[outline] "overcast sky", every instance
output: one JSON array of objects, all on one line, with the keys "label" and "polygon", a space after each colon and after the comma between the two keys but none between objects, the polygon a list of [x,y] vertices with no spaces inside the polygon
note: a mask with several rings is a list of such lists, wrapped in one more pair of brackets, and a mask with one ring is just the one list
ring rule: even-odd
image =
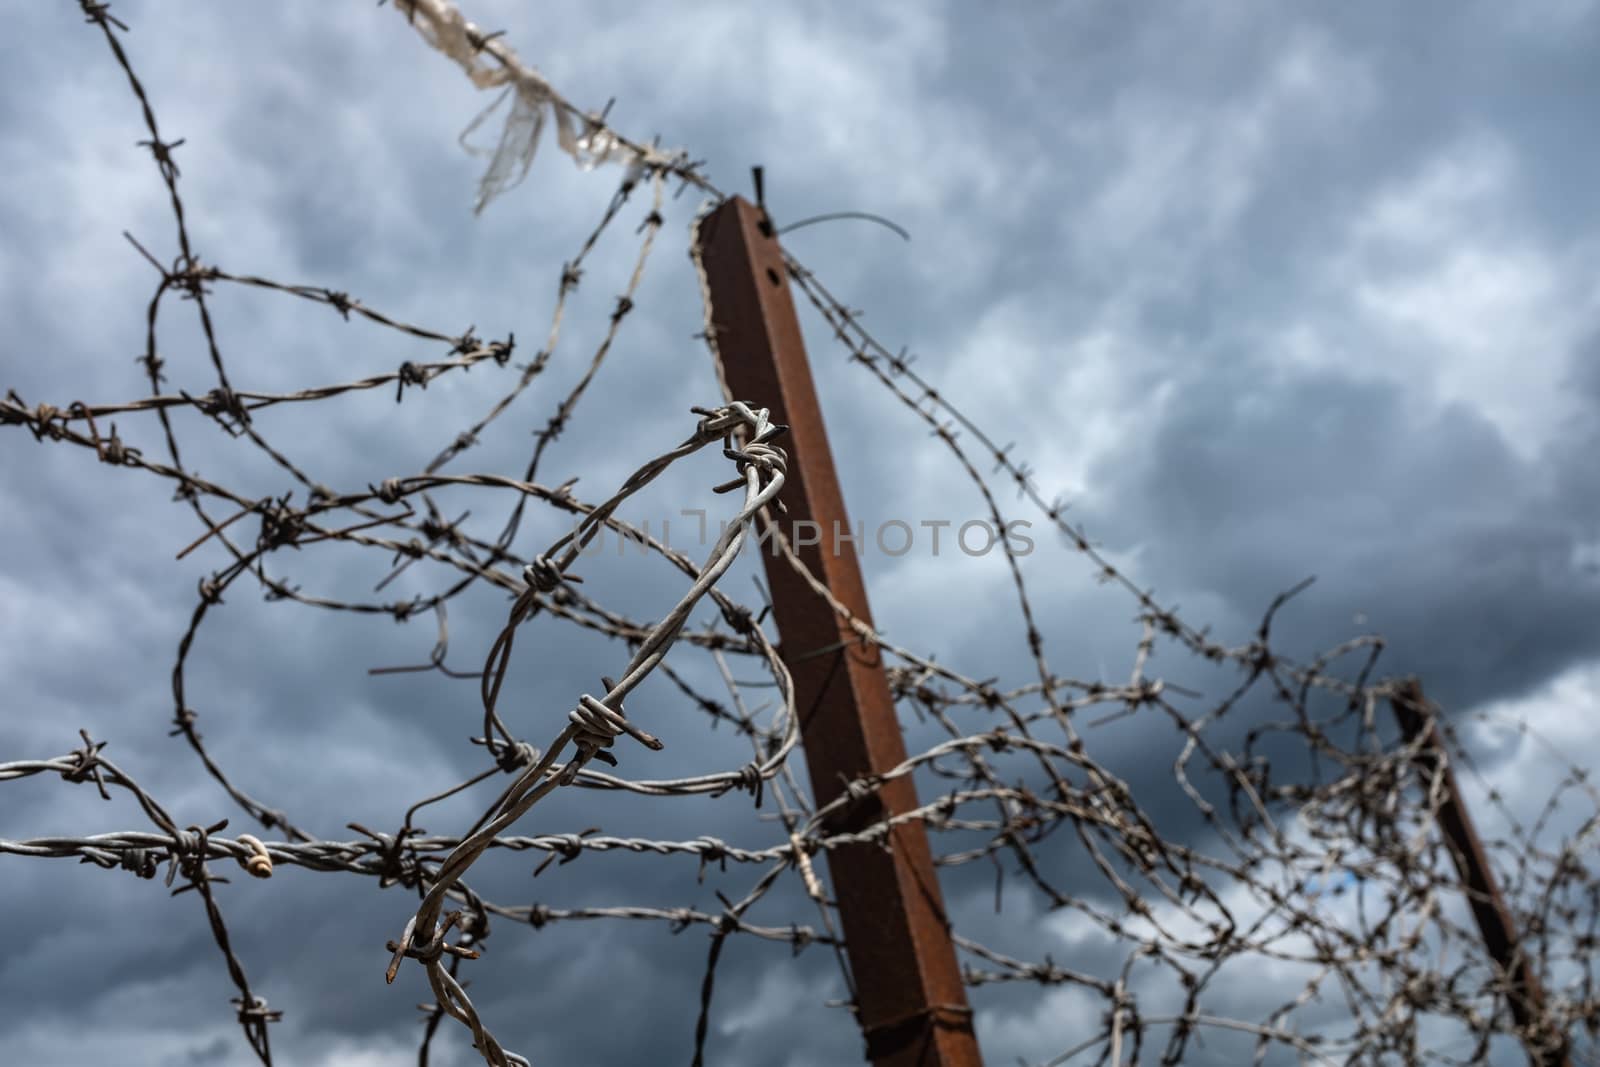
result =
[{"label": "overcast sky", "polygon": [[[1453,714],[1493,708],[1533,719],[1574,763],[1594,764],[1600,646],[1600,140],[1594,136],[1600,5],[1590,0],[1384,4],[959,5],[519,4],[474,0],[465,8],[581,106],[602,107],[625,134],[689,150],[721,189],[750,195],[749,167],[765,166],[767,202],[778,224],[828,211],[877,211],[912,235],[845,220],[796,230],[785,243],[886,342],[1014,452],[1132,578],[1229,642],[1246,640],[1274,593],[1317,575],[1281,620],[1285,650],[1302,656],[1363,631],[1385,635],[1384,673],[1416,673]],[[536,347],[548,327],[558,276],[617,186],[617,169],[583,173],[547,141],[525,183],[473,217],[480,161],[455,142],[486,100],[390,8],[371,4],[187,5],[124,1],[125,43],[176,154],[197,255],[228,270],[341,290],[408,322]],[[201,531],[164,484],[11,428],[0,435],[0,761],[61,755],[84,726],[184,824],[233,817],[232,832],[250,828],[171,728],[170,669],[201,578],[223,562],[220,548],[172,558]],[[11,4],[0,48],[0,313],[8,324],[0,381],[31,403],[111,402],[143,395],[144,313],[158,277],[121,232],[169,262],[177,255],[170,210],[125,78],[75,3]],[[221,765],[325,838],[347,839],[349,820],[393,829],[407,804],[476,770],[474,686],[418,676],[368,677],[367,667],[423,660],[433,629],[264,602],[242,583],[203,632],[190,666],[191,701]],[[68,861],[4,859],[0,872],[9,946],[0,963],[0,1038],[12,1063],[250,1063],[226,1000],[232,992],[194,899]],[[292,871],[218,891],[251,983],[287,1014],[272,1036],[283,1064],[414,1063],[421,968],[387,988],[380,974],[412,902],[356,877]],[[687,1062],[707,941],[649,924],[513,929],[504,921],[471,974],[474,998],[506,1045],[546,1064]],[[599,500],[630,468],[688,435],[691,405],[719,401],[686,245],[698,198],[668,199],[662,233],[623,336],[540,478]],[[983,503],[920,422],[846,358],[813,316],[805,328],[851,515],[869,524],[983,518]],[[997,556],[973,557],[915,550],[863,555],[876,622],[894,639],[977,677],[1033,680],[1008,578]],[[732,941],[720,972],[710,1062],[805,1065],[855,1061],[860,1042],[826,951]],[[395,402],[388,390],[261,419],[266,434],[343,489],[420,468],[503,391],[509,373],[490,366]],[[212,308],[236,386],[282,390],[378,373],[442,351],[275,294],[219,287]],[[1138,638],[1133,602],[1042,531],[1027,571],[1054,668],[1072,677],[1124,679]],[[580,375],[632,266],[647,200],[639,195],[591,259],[547,376],[457,469],[518,473],[534,430]],[[527,856],[482,875],[485,894],[509,903],[717,905],[692,861],[605,855],[529,878]],[[552,803],[538,828],[769,841],[744,802],[646,804],[587,795]],[[529,740],[542,745],[576,695],[626,659],[605,639],[547,626],[512,673]],[[1020,989],[974,999],[988,1063],[1045,1060],[1096,1024],[1068,994]],[[3,786],[0,837],[147,828],[135,804],[39,779]],[[959,927],[1067,965],[1081,939],[1022,898],[994,920],[989,869],[945,882]],[[749,757],[661,688],[647,728],[683,742],[661,772],[633,750],[622,757],[649,776],[733,767]],[[193,469],[265,496],[294,486],[211,424],[181,423]],[[175,390],[213,385],[190,308],[169,301],[159,337]],[[619,609],[649,619],[682,590],[660,566],[612,575],[580,566]],[[274,563],[308,590],[371,587],[384,562],[308,552]],[[638,507],[637,519],[729,504],[705,491],[724,471],[707,459]],[[471,669],[503,619],[502,599],[452,615],[453,661]],[[1500,734],[1485,762],[1514,796],[1540,766]],[[118,419],[127,442],[164,455],[153,420]],[[437,1063],[472,1062],[465,1029],[440,1034]],[[460,832],[478,800],[424,819],[438,833]],[[566,530],[544,515],[517,546],[528,553]],[[402,597],[432,589],[419,572],[394,586]],[[748,567],[729,578],[735,598],[752,598]],[[1150,744],[1129,728],[1106,745]],[[1155,673],[1192,671],[1175,653]]]}]

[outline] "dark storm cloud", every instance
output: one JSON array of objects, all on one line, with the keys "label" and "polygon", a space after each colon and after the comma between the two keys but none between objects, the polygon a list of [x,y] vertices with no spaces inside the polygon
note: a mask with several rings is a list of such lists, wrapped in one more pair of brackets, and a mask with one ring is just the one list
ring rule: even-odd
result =
[{"label": "dark storm cloud", "polygon": [[[912,244],[857,222],[794,231],[787,244],[966,410],[1018,450],[1135,578],[1243,640],[1273,595],[1313,572],[1321,579],[1280,620],[1287,647],[1306,654],[1368,627],[1388,635],[1387,669],[1419,672],[1450,706],[1524,696],[1593,658],[1599,580],[1572,561],[1600,538],[1594,262],[1593,5],[1303,9],[1188,4],[1137,17],[1109,4],[1058,12],[590,7],[539,13],[488,3],[467,6],[581,104],[616,96],[619,127],[691,149],[731,192],[761,162],[779,221],[842,208],[881,211],[913,232]],[[424,325],[541,344],[560,271],[613,189],[616,173],[583,174],[546,142],[525,185],[471,219],[478,165],[453,139],[486,100],[387,9],[178,9],[127,3],[128,44],[178,156],[201,258],[228,268],[340,289]],[[0,482],[0,629],[11,710],[0,719],[0,759],[65,752],[81,724],[186,824],[236,813],[167,730],[172,711],[167,671],[212,554],[170,561],[198,532],[147,478],[9,433]],[[172,224],[121,74],[71,4],[22,8],[0,54],[4,170],[0,311],[13,326],[1,382],[33,402],[107,401],[141,394],[141,315],[156,276],[118,236],[124,227],[170,260]],[[243,787],[330,839],[352,818],[391,829],[406,804],[477,769],[471,685],[365,671],[425,657],[433,629],[265,603],[241,584],[202,632],[188,680],[208,741]],[[1,1027],[21,1062],[243,1063],[199,904],[120,873],[13,859],[3,897],[40,915],[0,965]],[[486,958],[470,965],[474,999],[509,1046],[554,1063],[672,1062],[688,1054],[708,938],[659,925],[558,924],[533,933],[498,919]],[[403,925],[410,901],[354,878],[288,871],[263,884],[238,876],[219,895],[252,982],[288,1015],[273,1037],[286,1063],[410,1063],[421,970],[384,987],[382,943]],[[683,238],[695,205],[685,196],[670,215],[622,342],[540,477],[595,498],[690,427],[687,405],[716,399]],[[976,517],[982,504],[907,413],[807,323],[819,387],[853,515],[869,520]],[[718,971],[712,1062],[814,1064],[848,1060],[860,1047],[826,950],[733,940]],[[1031,679],[1011,591],[998,558],[866,557],[877,619],[894,639],[976,676]],[[273,419],[269,433],[343,488],[420,465],[490,403],[510,372],[483,368],[398,407],[382,391],[345,403],[334,426]],[[215,299],[225,352],[239,380],[274,389],[389,370],[426,347],[279,298],[221,289]],[[589,855],[531,881],[525,856],[486,860],[473,885],[505,902],[717,904],[712,889],[742,895],[754,871],[697,879],[694,860]],[[1055,669],[1088,679],[1129,669],[1133,606],[1042,530],[1027,568]],[[533,429],[578,376],[633,262],[629,230],[649,207],[637,194],[629,218],[597,249],[540,392],[460,463],[461,469],[518,471]],[[554,796],[527,828],[766,842],[742,802],[583,795]],[[517,729],[542,744],[573,699],[626,658],[613,642],[542,622],[528,632],[506,695]],[[993,917],[991,868],[947,871],[957,925],[1002,949],[1108,972],[1122,956],[1029,907],[1009,874],[1006,915]],[[989,1061],[1053,1055],[1098,1021],[1067,993],[983,989],[974,997]],[[633,701],[667,750],[622,749],[623,772],[656,778],[739,765],[749,752],[660,685]],[[135,808],[56,781],[6,785],[6,837],[141,826]],[[658,617],[684,584],[656,562],[584,561],[588,592],[638,617]],[[1170,754],[1150,760],[1144,723],[1126,721],[1092,736],[1143,797],[1171,790]],[[198,422],[182,438],[200,472],[282,493],[282,476]],[[317,590],[370,587],[382,570],[334,550],[277,554],[271,567]],[[507,605],[487,592],[452,611],[452,664],[474,668]],[[635,517],[727,504],[705,490],[722,472],[711,460],[671,474]],[[205,356],[183,305],[170,304],[161,341],[179,383],[206,386]],[[1218,694],[1230,681],[1169,654],[1154,669]],[[1080,855],[1064,846],[1041,857],[1064,886],[1086,892]],[[429,812],[428,829],[453,833],[477,815],[478,796]],[[1173,835],[1204,840],[1192,807],[1164,802],[1155,810]],[[777,924],[815,914],[792,891],[753,916]],[[488,534],[504,519],[503,501],[460,496]],[[471,1062],[464,1030],[444,1028],[441,1062]],[[566,531],[542,517],[517,545],[525,551]],[[747,600],[754,564],[741,563],[728,588]],[[432,588],[421,567],[396,595]],[[1248,1016],[1256,979],[1232,987]]]}]

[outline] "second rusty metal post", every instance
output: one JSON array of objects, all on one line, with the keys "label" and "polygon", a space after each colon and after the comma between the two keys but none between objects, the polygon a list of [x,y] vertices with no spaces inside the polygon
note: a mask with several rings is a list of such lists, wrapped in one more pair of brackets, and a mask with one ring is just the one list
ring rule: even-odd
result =
[{"label": "second rusty metal post", "polygon": [[[790,541],[797,525],[814,522],[821,544],[795,544],[799,558],[860,621],[872,623],[854,547],[833,534],[851,532],[787,280],[782,251],[763,210],[735,197],[702,220],[697,235],[711,301],[711,320],[726,382],[734,398],[765,407],[791,430],[783,444],[789,455],[783,498]],[[978,1067],[981,1061],[925,829],[915,820],[891,830],[888,851],[875,842],[829,850],[828,861],[857,995],[858,1018],[871,1062],[880,1067]],[[806,759],[816,803],[825,804],[842,795],[845,781],[888,770],[907,758],[893,701],[877,650],[863,646],[849,626],[773,548],[775,540],[762,546],[783,657],[793,675]],[[852,806],[829,827],[837,832],[863,828],[918,806],[912,778],[900,777]]]},{"label": "second rusty metal post", "polygon": [[1424,775],[1440,775],[1441,801],[1436,820],[1450,850],[1488,954],[1507,978],[1510,1010],[1524,1038],[1532,1067],[1571,1067],[1564,1043],[1534,1032],[1543,1006],[1543,991],[1528,954],[1521,950],[1513,917],[1503,898],[1486,853],[1461,796],[1454,772],[1420,684],[1411,678],[1390,700],[1405,739],[1412,743],[1420,742],[1417,758]]}]

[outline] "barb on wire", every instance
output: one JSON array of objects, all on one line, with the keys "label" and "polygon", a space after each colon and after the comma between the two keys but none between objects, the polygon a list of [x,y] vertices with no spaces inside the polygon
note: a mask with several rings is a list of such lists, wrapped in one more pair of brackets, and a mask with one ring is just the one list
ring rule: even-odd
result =
[{"label": "barb on wire", "polygon": [[[1072,679],[1051,661],[1061,644],[1035,606],[1058,594],[1001,539],[1025,671],[1016,678],[912,649],[850,614],[794,553],[779,505],[788,463],[760,398],[722,397],[679,444],[643,462],[600,502],[540,479],[550,445],[580,419],[627,326],[663,217],[668,179],[721,196],[687,157],[623,138],[601,113],[580,112],[510,49],[443,0],[396,0],[396,8],[479,85],[511,94],[512,112],[479,192],[479,207],[525,174],[542,126],[554,122],[558,146],[582,164],[624,163],[623,179],[598,222],[553,278],[554,308],[542,347],[514,366],[515,341],[420,325],[340,291],[225,269],[192,240],[174,137],[162,129],[107,5],[79,0],[138,103],[141,149],[165,188],[174,223],[166,244],[128,239],[155,271],[139,361],[147,386],[134,398],[3,395],[0,424],[14,448],[63,448],[173,494],[198,521],[170,549],[198,592],[171,669],[172,731],[248,829],[229,835],[227,818],[183,827],[87,734],[58,756],[0,762],[0,783],[51,777],[138,807],[141,829],[0,838],[0,857],[61,859],[168,883],[200,899],[234,993],[233,1012],[256,1059],[272,1063],[267,1026],[280,1020],[232,947],[219,862],[274,891],[285,868],[368,878],[418,894],[386,973],[417,960],[430,986],[420,1058],[439,1035],[468,1033],[486,1064],[526,1064],[490,1032],[460,974],[487,946],[490,918],[537,930],[559,922],[648,922],[709,937],[700,986],[683,997],[682,1051],[714,1059],[711,1014],[726,942],[829,948],[850,1004],[857,991],[827,875],[827,856],[918,821],[931,833],[943,875],[979,889],[985,911],[1053,912],[1085,957],[1054,960],[1028,926],[981,940],[952,912],[966,983],[1006,1009],[1062,986],[1098,1008],[1048,1063],[1185,1062],[1202,1043],[1241,1042],[1259,1061],[1473,1063],[1513,1040],[1544,1064],[1593,1058],[1600,1008],[1595,978],[1600,790],[1530,723],[1510,724],[1549,793],[1542,803],[1508,797],[1471,755],[1482,718],[1420,705],[1405,737],[1381,713],[1410,683],[1378,675],[1382,639],[1361,635],[1306,661],[1277,648],[1273,625],[1303,584],[1267,604],[1260,625],[1233,644],[1190,622],[1116,566],[1039,486],[1028,460],[862,327],[860,317],[792,256],[789,275],[858,369],[901,402],[906,442],[943,451],[997,530],[1015,506],[1036,510],[1136,611],[1137,636],[1127,678]],[[430,615],[429,647],[372,673],[431,672],[477,684],[471,774],[423,786],[386,827],[350,823],[351,841],[312,834],[309,814],[275,807],[250,792],[250,767],[223,768],[201,733],[211,699],[191,670],[203,629],[250,587],[281,604],[406,623]],[[740,603],[720,584],[752,534],[774,545],[863,647],[881,654],[911,731],[903,764],[847,783],[839,800],[819,806],[794,773],[799,718],[785,662],[764,633],[765,608]],[[478,369],[493,393],[421,471],[379,469],[353,485],[315,475],[296,442],[268,437],[270,408],[332,421],[342,397],[394,388],[396,426],[438,403],[432,383]],[[234,376],[208,302],[218,288],[327,307],[326,327],[405,341],[349,380],[265,392]],[[527,864],[530,874],[588,865],[596,852],[694,870],[721,908],[650,898],[608,907],[489,900],[466,879],[487,855]],[[588,825],[533,825],[530,810],[562,787],[665,799],[724,797],[755,813],[749,836],[620,837]],[[511,706],[506,693],[520,629],[539,615],[614,641],[620,669],[557,713]],[[719,444],[734,477],[706,488],[731,495],[728,522],[703,561],[625,520],[622,508],[679,461]],[[646,180],[652,195],[638,210],[638,253],[567,393],[546,398],[542,421],[523,413],[562,351],[567,303]],[[583,550],[606,532],[638,545],[677,582],[678,598],[657,620],[639,620],[607,603]],[[1519,937],[1508,967],[1471,927],[1485,894],[1438,823],[1461,789],[1494,824],[1481,845]],[[696,751],[690,718],[636,698],[648,675],[709,727],[727,726],[750,743],[747,763],[651,775],[655,750]],[[274,483],[201,476],[179,439],[184,415],[227,431],[223,444],[266,466]],[[306,559],[331,544],[372,562],[371,594],[352,600],[304,587]],[[491,588],[511,604],[481,663],[465,663],[448,621],[478,610],[467,594]],[[462,470],[460,460],[511,418],[539,428],[514,473]],[[841,831],[837,811],[900,778],[916,777],[920,807]],[[204,343],[198,368],[162,355],[170,298],[189,305]],[[429,808],[483,788],[476,823],[442,835],[417,825]],[[571,530],[531,556],[514,550],[529,513],[547,510]],[[1115,730],[1138,730],[1137,761],[1103,738]],[[1161,656],[1182,658],[1186,686],[1158,673]],[[444,507],[445,494],[473,496],[471,508]]]}]

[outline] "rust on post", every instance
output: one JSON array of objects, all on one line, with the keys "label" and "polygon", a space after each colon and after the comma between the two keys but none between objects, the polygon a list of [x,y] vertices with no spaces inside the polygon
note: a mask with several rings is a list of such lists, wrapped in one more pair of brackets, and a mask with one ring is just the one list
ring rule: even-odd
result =
[{"label": "rust on post", "polygon": [[[788,425],[784,533],[796,543],[795,529],[820,531],[819,544],[794,544],[798,557],[859,620],[872,624],[854,545],[847,539],[849,524],[790,292],[781,249],[763,210],[736,197],[700,221],[698,239],[711,300],[710,321],[732,396],[770,409],[774,420]],[[869,1058],[877,1067],[977,1067],[981,1061],[924,826],[915,820],[892,829],[889,848],[863,843],[829,851],[828,858]],[[794,677],[806,761],[816,802],[823,805],[843,794],[845,781],[891,769],[907,755],[879,651],[863,646],[853,631],[766,541],[761,545],[783,657]],[[850,807],[829,829],[847,832],[917,807],[913,780],[902,776]]]},{"label": "rust on post", "polygon": [[1467,893],[1469,904],[1487,951],[1507,980],[1509,1005],[1534,1067],[1571,1067],[1564,1040],[1536,1032],[1542,1014],[1544,994],[1528,954],[1521,952],[1516,926],[1460,792],[1447,752],[1419,682],[1410,678],[1391,699],[1391,705],[1406,741],[1419,744],[1417,760],[1426,775],[1440,775],[1441,799],[1437,820]]}]

